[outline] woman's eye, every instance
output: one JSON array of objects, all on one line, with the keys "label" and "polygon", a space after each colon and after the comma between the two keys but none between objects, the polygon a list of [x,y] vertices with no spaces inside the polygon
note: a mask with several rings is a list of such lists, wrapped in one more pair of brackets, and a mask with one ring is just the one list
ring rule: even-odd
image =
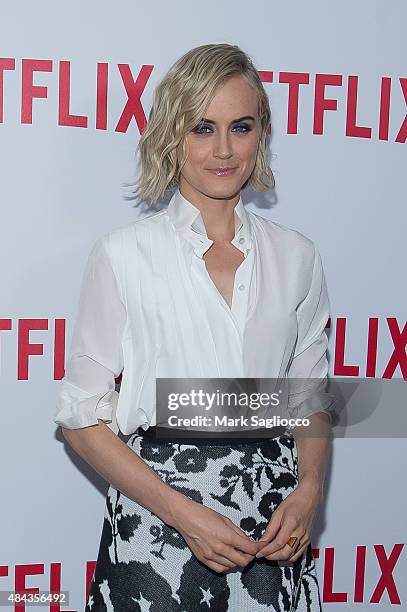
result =
[{"label": "woman's eye", "polygon": [[195,132],[194,133],[200,134],[209,133],[202,130],[210,130],[209,126],[203,125],[199,125],[191,131]]},{"label": "woman's eye", "polygon": [[[193,133],[202,134],[207,134],[212,132],[212,128],[210,126],[204,125],[199,125],[192,130]],[[238,130],[238,132],[242,133],[246,133],[250,131],[251,131],[251,129],[249,125],[245,124],[240,124],[233,127],[233,131]],[[205,131],[205,130],[209,130],[210,131]]]},{"label": "woman's eye", "polygon": [[246,124],[240,124],[234,127],[240,129],[238,130],[243,130],[242,134],[243,133],[248,132],[252,129]]}]

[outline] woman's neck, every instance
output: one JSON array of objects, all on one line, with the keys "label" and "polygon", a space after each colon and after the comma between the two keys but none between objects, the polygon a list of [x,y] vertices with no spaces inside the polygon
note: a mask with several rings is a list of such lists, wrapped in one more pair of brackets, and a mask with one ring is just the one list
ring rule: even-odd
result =
[{"label": "woman's neck", "polygon": [[240,193],[236,194],[229,198],[213,198],[207,195],[192,189],[187,185],[182,185],[180,188],[181,195],[197,208],[200,210],[208,238],[216,242],[229,242],[235,237],[235,207],[239,201],[240,197]]}]

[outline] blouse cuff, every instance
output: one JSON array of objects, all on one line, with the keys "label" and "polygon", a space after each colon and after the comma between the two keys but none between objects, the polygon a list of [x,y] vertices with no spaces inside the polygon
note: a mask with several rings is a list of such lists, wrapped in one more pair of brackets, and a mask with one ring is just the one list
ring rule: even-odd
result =
[{"label": "blouse cuff", "polygon": [[[329,417],[331,426],[332,425],[336,411],[336,397],[323,390],[313,391],[309,390],[305,390],[302,392],[289,396],[288,405],[289,418],[296,418],[305,419],[319,412],[325,412]],[[288,425],[287,428],[287,432],[291,432],[296,427]]]},{"label": "blouse cuff", "polygon": [[78,393],[79,389],[66,381],[64,381],[62,390],[58,398],[57,405],[58,410],[54,418],[54,422],[59,425],[68,429],[76,429],[98,424],[98,419],[107,423],[109,427],[114,433],[118,434],[118,427],[116,417],[117,406],[119,394],[115,389],[108,390],[95,395],[83,396],[88,393],[81,389],[79,398]]},{"label": "blouse cuff", "polygon": [[293,409],[289,409],[290,415],[293,418],[306,418],[318,412],[326,412],[329,416],[332,424],[335,402],[335,397],[329,394],[323,392],[321,393],[317,393],[301,403]]}]

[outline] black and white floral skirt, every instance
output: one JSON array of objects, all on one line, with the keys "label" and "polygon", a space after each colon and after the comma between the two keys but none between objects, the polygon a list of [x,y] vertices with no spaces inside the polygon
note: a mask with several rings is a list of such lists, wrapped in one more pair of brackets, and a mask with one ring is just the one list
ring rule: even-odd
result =
[{"label": "black and white floral skirt", "polygon": [[[97,560],[85,612],[201,612],[205,611],[258,612],[264,611],[293,612],[318,612],[322,610],[320,595],[311,544],[298,560],[292,563],[255,559],[246,567],[222,573],[215,572],[197,560],[180,534],[149,511],[110,486],[106,498],[103,528]],[[298,485],[297,450],[294,439],[281,435],[273,439],[242,444],[231,440],[228,446],[217,444],[215,440],[208,445],[153,440],[135,433],[128,439],[127,445],[158,473],[165,482],[195,501],[203,504],[228,517],[252,538],[259,539],[271,518],[274,509]]]}]

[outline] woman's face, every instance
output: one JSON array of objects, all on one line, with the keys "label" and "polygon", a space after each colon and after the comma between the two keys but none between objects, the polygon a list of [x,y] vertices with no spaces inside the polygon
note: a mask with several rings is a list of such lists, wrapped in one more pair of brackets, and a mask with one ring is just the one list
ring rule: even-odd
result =
[{"label": "woman's face", "polygon": [[[180,189],[182,194],[193,202],[204,202],[206,198],[219,199],[230,199],[239,195],[242,187],[250,176],[255,166],[259,141],[261,136],[261,126],[258,114],[258,94],[242,75],[232,77],[222,86],[218,87],[201,123],[185,136],[188,145],[189,153],[187,160],[181,172]],[[221,168],[234,169],[226,173],[218,173],[214,171]],[[178,150],[178,161],[182,159],[182,142]]]}]

